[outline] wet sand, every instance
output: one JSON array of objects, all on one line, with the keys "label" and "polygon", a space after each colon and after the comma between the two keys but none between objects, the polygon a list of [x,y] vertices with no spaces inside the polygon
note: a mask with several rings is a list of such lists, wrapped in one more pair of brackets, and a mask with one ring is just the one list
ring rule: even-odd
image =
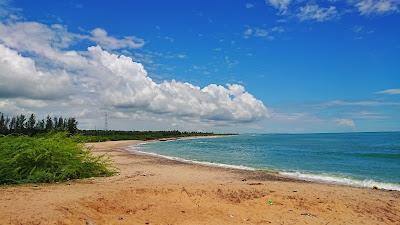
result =
[{"label": "wet sand", "polygon": [[57,184],[6,186],[0,187],[0,224],[82,224],[86,225],[115,224],[292,224],[400,224],[400,192],[368,189],[308,182],[291,179],[265,172],[219,168],[185,163],[144,155],[132,154],[126,151],[126,146],[139,143],[141,141],[117,141],[90,144],[95,154],[108,154],[119,171],[119,175],[111,177],[86,179]]}]

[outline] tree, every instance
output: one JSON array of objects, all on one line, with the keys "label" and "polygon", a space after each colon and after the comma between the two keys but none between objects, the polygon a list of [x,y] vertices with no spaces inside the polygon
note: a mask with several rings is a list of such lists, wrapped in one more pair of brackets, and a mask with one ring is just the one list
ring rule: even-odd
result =
[{"label": "tree", "polygon": [[4,113],[0,113],[0,134],[5,134],[7,133],[7,129],[6,120],[3,114]]},{"label": "tree", "polygon": [[48,115],[46,118],[46,122],[45,129],[46,131],[50,131],[53,130],[53,122],[50,116]]},{"label": "tree", "polygon": [[39,121],[38,121],[36,125],[36,129],[40,131],[41,131],[45,130],[46,126],[46,123],[44,119],[43,119]]},{"label": "tree", "polygon": [[53,117],[53,129],[56,130],[58,129],[58,118],[57,117]]},{"label": "tree", "polygon": [[78,124],[77,119],[73,118],[53,117],[53,118],[48,115],[45,119],[37,120],[36,115],[32,113],[28,116],[21,114],[10,118],[5,116],[4,114],[0,112],[0,134],[16,133],[33,135],[37,133],[43,132],[58,131],[68,131],[72,134],[76,134],[78,130],[77,126]]},{"label": "tree", "polygon": [[57,126],[57,130],[64,130],[64,121],[62,117],[59,117],[58,120]]},{"label": "tree", "polygon": [[26,127],[29,133],[33,133],[35,128],[36,122],[36,118],[34,114],[32,113],[29,118],[27,122],[26,123]]},{"label": "tree", "polygon": [[77,128],[78,123],[75,118],[69,118],[67,123],[68,123],[67,125],[69,133],[71,134],[75,134],[76,133],[78,129]]},{"label": "tree", "polygon": [[25,123],[26,119],[25,115],[21,114],[22,115],[17,116],[16,121],[16,129],[18,132],[22,132],[25,128]]},{"label": "tree", "polygon": [[16,129],[16,117],[12,117],[9,124],[9,128],[10,132],[17,130]]}]

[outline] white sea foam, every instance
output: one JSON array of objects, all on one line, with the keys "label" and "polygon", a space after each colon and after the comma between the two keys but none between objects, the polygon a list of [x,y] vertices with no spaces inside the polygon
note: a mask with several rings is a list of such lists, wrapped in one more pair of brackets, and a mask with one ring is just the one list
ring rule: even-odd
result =
[{"label": "white sea foam", "polygon": [[281,175],[293,178],[309,181],[334,184],[353,186],[358,187],[362,187],[371,188],[376,187],[380,189],[400,191],[400,186],[399,184],[379,182],[372,180],[358,180],[349,178],[334,176],[326,174],[316,174],[296,172],[279,172]]},{"label": "white sea foam", "polygon": [[250,170],[252,171],[256,170],[255,168],[239,165],[233,165],[220,163],[216,163],[203,161],[190,160],[178,157],[168,156],[155,153],[151,152],[148,152],[137,150],[140,149],[134,146],[131,146],[127,149],[131,152],[140,154],[153,156],[181,162],[209,166],[218,167],[236,169],[246,170]]}]

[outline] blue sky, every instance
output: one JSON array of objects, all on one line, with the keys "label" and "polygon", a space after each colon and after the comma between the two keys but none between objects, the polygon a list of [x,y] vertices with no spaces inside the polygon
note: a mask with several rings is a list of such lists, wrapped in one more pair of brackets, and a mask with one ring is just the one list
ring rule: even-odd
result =
[{"label": "blue sky", "polygon": [[[121,1],[37,1],[3,1],[3,20],[9,27],[13,24],[32,21],[48,26],[59,24],[73,34],[87,34],[99,27],[110,36],[120,39],[131,36],[141,47],[107,49],[112,53],[125,55],[142,64],[150,77],[156,82],[175,80],[202,87],[212,84],[240,84],[253,96],[264,104],[268,112],[265,118],[252,120],[232,127],[215,121],[203,129],[249,132],[324,132],[400,130],[400,27],[400,0],[346,0],[328,1],[274,0],[268,1]],[[85,40],[68,45],[68,50],[84,51],[92,41]],[[114,129],[129,129],[119,119],[115,116]],[[131,116],[129,126],[143,127]],[[10,46],[24,56],[30,55],[29,51],[20,49]],[[161,128],[168,129],[171,124],[163,121]],[[33,58],[38,65],[42,61]],[[11,102],[16,98],[4,98]],[[180,125],[185,128],[187,120]]]}]

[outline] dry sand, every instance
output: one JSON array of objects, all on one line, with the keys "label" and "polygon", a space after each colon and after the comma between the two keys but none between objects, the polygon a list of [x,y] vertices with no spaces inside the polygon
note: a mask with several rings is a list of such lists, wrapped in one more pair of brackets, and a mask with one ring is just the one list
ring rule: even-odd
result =
[{"label": "dry sand", "polygon": [[[263,172],[247,171],[209,167],[184,163],[142,155],[132,155],[123,148],[139,141],[119,141],[92,144],[96,154],[108,153],[120,172],[118,176],[88,179],[57,184],[10,186],[0,187],[0,224],[81,224],[85,225],[116,224],[263,224],[400,224],[400,192],[366,189],[298,181],[281,177]],[[272,199],[272,206],[267,202]]]}]

